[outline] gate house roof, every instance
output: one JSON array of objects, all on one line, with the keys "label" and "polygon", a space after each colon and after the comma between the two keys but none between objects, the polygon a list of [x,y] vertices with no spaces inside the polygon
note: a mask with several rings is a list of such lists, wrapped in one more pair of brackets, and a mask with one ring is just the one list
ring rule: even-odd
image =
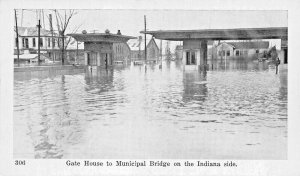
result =
[{"label": "gate house roof", "polygon": [[107,33],[89,33],[85,34],[68,34],[68,36],[71,36],[77,40],[83,42],[102,42],[115,43],[126,42],[130,39],[134,39],[136,37],[122,35]]},{"label": "gate house roof", "polygon": [[260,41],[262,42],[224,42],[232,46],[233,48],[238,49],[268,49],[269,47],[269,42],[265,41]]}]

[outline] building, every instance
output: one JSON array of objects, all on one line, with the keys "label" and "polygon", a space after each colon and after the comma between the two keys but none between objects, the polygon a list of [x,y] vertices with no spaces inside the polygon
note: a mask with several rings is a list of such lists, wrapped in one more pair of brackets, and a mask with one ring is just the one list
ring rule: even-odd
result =
[{"label": "building", "polygon": [[[70,42],[68,42],[65,53],[65,57],[67,62],[70,63],[75,64],[84,65],[84,44],[83,42],[79,42],[75,40],[76,39],[70,37]],[[61,55],[61,50],[55,50],[53,51],[55,55]]]},{"label": "building", "polygon": [[134,37],[122,35],[120,31],[119,30],[117,34],[113,34],[108,30],[106,30],[105,33],[88,33],[84,30],[81,34],[69,34],[67,35],[72,37],[76,40],[84,43],[84,65],[94,66],[98,66],[107,68],[114,65],[115,62],[114,57],[115,52],[113,47],[124,46],[119,43],[125,43],[130,39],[134,39]]},{"label": "building", "polygon": [[[183,46],[181,45],[176,45],[175,50],[175,55],[176,59],[182,59],[183,55]],[[207,42],[207,55],[208,59],[211,59],[212,57],[212,49],[214,41],[210,40],[208,41]]]},{"label": "building", "polygon": [[[134,60],[144,60],[145,58],[145,41],[140,35],[138,38],[129,40],[127,43],[130,48],[131,52],[131,59]],[[152,39],[147,40],[146,49],[147,47],[147,60],[155,60],[159,59],[159,55],[160,53],[159,48],[154,38],[150,38]]]},{"label": "building", "polygon": [[[36,27],[18,27],[19,42],[19,46],[20,54],[22,54],[28,52],[32,54],[37,53],[38,47],[38,28]],[[43,51],[47,51],[53,48],[55,49],[59,49],[58,44],[58,35],[55,33],[53,33],[53,38],[51,31],[41,28],[40,31],[40,49],[43,53]],[[14,49],[15,49],[14,53],[16,53],[17,45],[17,41],[16,32],[15,35],[15,42]]]},{"label": "building", "polygon": [[[14,35],[15,40],[14,45],[14,55],[15,64],[17,61],[17,39],[18,39],[19,47],[19,51],[20,57],[19,55],[20,63],[23,64],[27,64],[36,63],[38,50],[38,28],[36,27],[18,27],[18,38],[17,37],[15,32]],[[49,50],[55,49],[59,49],[58,45],[59,39],[57,34],[53,33],[53,37],[51,31],[44,29],[40,28],[40,50],[41,56],[40,58],[42,62],[46,62],[44,61],[48,59],[48,56]]]},{"label": "building", "polygon": [[220,59],[229,57],[227,58],[241,57],[251,57],[256,56],[260,53],[262,53],[268,50],[269,48],[269,42],[267,41],[258,41],[254,42],[226,42],[220,43],[217,47],[216,45],[217,58]]},{"label": "building", "polygon": [[130,61],[131,54],[130,49],[130,48],[127,43],[113,43],[113,53],[114,61],[121,62],[125,62]]},{"label": "building", "polygon": [[177,45],[175,49],[175,58],[178,59],[182,59],[183,51],[183,46],[181,45]]},{"label": "building", "polygon": [[[232,29],[234,28],[226,29],[211,29],[189,30],[169,30],[145,31],[141,31],[142,34],[149,34],[157,39],[175,41],[183,41],[183,68],[186,70],[207,70],[208,66],[207,59],[208,61],[208,46],[207,42],[210,40],[216,41],[233,40],[252,40],[254,39],[259,40],[272,39],[287,40],[288,36],[288,27],[268,27],[266,28],[240,28]],[[232,48],[232,55],[247,54],[243,50],[243,48],[239,49],[236,49],[235,46],[227,46]],[[226,56],[223,49],[220,53],[221,57]],[[230,55],[230,48],[229,50],[226,54]],[[257,49],[254,51],[257,52]]]},{"label": "building", "polygon": [[[36,27],[18,27],[18,34],[19,52],[20,56],[19,56],[21,65],[22,64],[28,64],[35,63],[37,57],[38,51],[38,28]],[[57,33],[41,28],[40,31],[40,47],[41,61],[44,62],[48,60],[51,61],[57,61],[61,60],[61,53],[62,39]],[[14,52],[15,64],[17,61],[17,40],[16,33],[14,33],[15,40],[14,48]],[[68,47],[66,47],[65,57],[68,62]],[[65,46],[68,46],[68,44],[70,40],[66,38],[65,39]]]}]

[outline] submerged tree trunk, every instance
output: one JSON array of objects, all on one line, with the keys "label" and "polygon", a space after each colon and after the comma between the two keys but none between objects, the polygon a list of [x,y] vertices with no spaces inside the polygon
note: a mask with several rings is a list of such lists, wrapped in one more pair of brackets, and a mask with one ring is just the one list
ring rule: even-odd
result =
[{"label": "submerged tree trunk", "polygon": [[64,49],[65,51],[64,42],[64,34],[62,34],[62,64],[63,66],[65,62],[64,57]]}]

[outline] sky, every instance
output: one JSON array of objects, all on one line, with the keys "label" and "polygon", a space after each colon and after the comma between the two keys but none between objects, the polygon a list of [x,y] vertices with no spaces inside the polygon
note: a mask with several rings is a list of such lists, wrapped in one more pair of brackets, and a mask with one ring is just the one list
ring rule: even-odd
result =
[{"label": "sky", "polygon": [[[116,33],[120,29],[122,34],[136,37],[140,35],[140,31],[144,30],[144,15],[146,15],[147,25],[147,30],[182,30],[205,29],[213,29],[246,28],[271,27],[287,27],[287,11],[278,11],[274,10],[270,11],[262,10],[256,11],[252,10],[248,11],[230,10],[232,11],[220,10],[159,10],[115,10],[76,10],[76,15],[71,19],[69,27],[67,29],[66,33],[70,33],[79,26],[77,33],[81,33],[83,29],[90,33],[94,30],[101,33],[108,29],[109,29],[111,33]],[[38,18],[41,18],[42,26],[49,30],[49,22],[46,16],[54,11],[45,9],[43,11],[32,9],[31,10],[25,9],[17,11],[18,25],[20,26],[29,27],[36,26]],[[44,19],[42,13],[38,17],[37,11],[44,13]],[[54,29],[56,28],[54,15],[53,17]],[[62,9],[60,12],[64,12]]]},{"label": "sky", "polygon": [[[235,28],[260,27],[287,27],[287,11],[239,11],[235,10],[231,11],[217,11],[183,10],[76,10],[77,14],[71,19],[68,32],[72,31],[77,26],[81,24],[81,26],[78,31],[87,30],[87,31],[98,30],[98,32],[103,32],[108,28],[112,33],[116,33],[118,29],[121,30],[122,34],[136,36],[140,35],[139,31],[144,30],[144,15],[146,15],[147,23],[147,30],[172,30],[205,29]],[[20,25],[22,20],[22,25],[26,27],[32,26],[36,26],[37,22],[37,18],[35,10],[30,10],[23,9],[23,19],[22,16],[22,10],[18,10],[18,20]],[[53,12],[50,10],[46,10],[45,8],[44,13],[45,27],[49,29],[49,24],[46,15]]]}]

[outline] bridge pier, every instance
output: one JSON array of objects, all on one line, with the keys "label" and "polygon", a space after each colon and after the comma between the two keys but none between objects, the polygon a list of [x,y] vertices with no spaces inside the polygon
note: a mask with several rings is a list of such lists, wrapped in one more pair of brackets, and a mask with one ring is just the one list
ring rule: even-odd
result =
[{"label": "bridge pier", "polygon": [[203,71],[208,69],[207,60],[207,40],[201,40],[200,43],[200,70]]},{"label": "bridge pier", "polygon": [[208,69],[207,60],[207,40],[184,40],[183,43],[183,62],[184,70],[199,70],[203,71]]}]

